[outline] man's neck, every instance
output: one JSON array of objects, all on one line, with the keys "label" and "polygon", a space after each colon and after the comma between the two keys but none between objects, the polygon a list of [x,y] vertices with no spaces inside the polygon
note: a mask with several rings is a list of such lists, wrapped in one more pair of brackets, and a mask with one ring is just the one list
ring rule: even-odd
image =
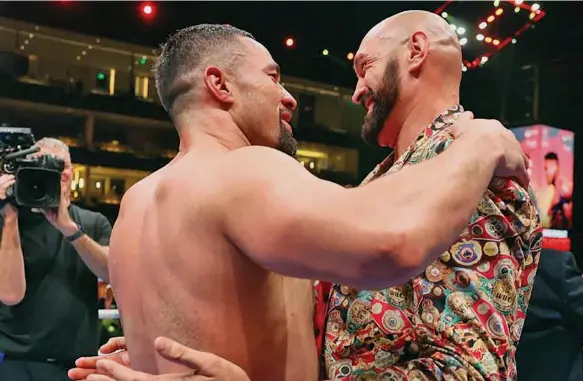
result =
[{"label": "man's neck", "polygon": [[[396,157],[400,157],[410,145],[414,143],[416,139],[424,129],[428,126],[442,113],[448,108],[459,103],[459,96],[456,94],[444,97],[426,97],[411,103],[411,106],[403,111],[400,118],[398,118],[401,122],[391,128],[395,131],[399,131],[396,139],[393,139],[393,146]],[[389,126],[384,128],[387,130]],[[382,140],[382,132],[380,137]]]},{"label": "man's neck", "polygon": [[232,150],[251,145],[249,141],[242,131],[235,123],[228,113],[221,110],[197,110],[197,113],[185,113],[176,118],[174,121],[180,136],[180,145],[179,149],[180,153],[186,153],[198,146],[202,145],[207,146],[210,144],[224,147],[228,150]]}]

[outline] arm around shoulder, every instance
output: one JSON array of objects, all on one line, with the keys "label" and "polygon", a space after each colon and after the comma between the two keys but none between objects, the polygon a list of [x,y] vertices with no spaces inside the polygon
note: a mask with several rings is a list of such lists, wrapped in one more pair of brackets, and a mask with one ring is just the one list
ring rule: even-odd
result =
[{"label": "arm around shoulder", "polygon": [[[420,269],[412,240],[407,239],[409,232],[415,228],[410,219],[400,219],[406,210],[400,199],[392,197],[390,191],[399,186],[399,178],[392,180],[371,194],[366,188],[346,189],[336,184],[319,179],[303,168],[297,161],[277,151],[262,147],[249,147],[232,152],[227,160],[236,164],[237,170],[225,174],[226,191],[220,199],[221,217],[225,234],[232,243],[253,260],[266,269],[299,278],[319,279],[366,288],[381,288],[401,283]],[[225,167],[234,166],[224,162]]]},{"label": "arm around shoulder", "polygon": [[321,180],[309,173],[297,161],[275,150],[263,147],[249,147],[231,152],[224,167],[236,167],[237,171],[229,171],[221,205],[223,226],[227,237],[243,252],[266,269],[295,277],[326,280],[363,288],[384,288],[407,281],[447,249],[467,224],[490,182],[500,156],[492,147],[476,147],[476,139],[460,139],[452,143],[447,151],[427,161],[374,181],[360,188],[346,189],[333,183]]}]

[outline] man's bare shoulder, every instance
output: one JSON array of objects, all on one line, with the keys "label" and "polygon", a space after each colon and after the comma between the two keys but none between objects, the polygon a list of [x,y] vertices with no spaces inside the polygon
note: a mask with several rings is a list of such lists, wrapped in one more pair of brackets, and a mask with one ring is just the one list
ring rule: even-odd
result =
[{"label": "man's bare shoulder", "polygon": [[158,176],[157,172],[152,173],[131,186],[124,194],[121,201],[119,215],[120,217],[128,211],[134,209],[138,207],[144,203],[144,199],[151,193],[155,182],[154,178]]},{"label": "man's bare shoulder", "polygon": [[217,163],[216,169],[223,180],[233,185],[233,183],[264,182],[276,181],[287,174],[291,175],[299,171],[306,172],[302,165],[292,157],[272,148],[257,146],[251,146],[233,150],[228,153],[220,160]]},{"label": "man's bare shoulder", "polygon": [[230,164],[247,165],[251,167],[259,166],[260,167],[273,167],[277,168],[280,165],[293,165],[301,167],[300,163],[292,157],[272,148],[261,146],[250,146],[247,147],[236,149],[229,152],[225,157],[226,162]]}]

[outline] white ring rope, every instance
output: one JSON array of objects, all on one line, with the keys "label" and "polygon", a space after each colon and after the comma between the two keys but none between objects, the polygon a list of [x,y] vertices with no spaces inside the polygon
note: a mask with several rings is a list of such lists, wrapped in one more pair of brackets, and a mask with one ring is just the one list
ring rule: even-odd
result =
[{"label": "white ring rope", "polygon": [[98,318],[101,319],[119,319],[119,311],[116,309],[99,309],[98,312]]}]

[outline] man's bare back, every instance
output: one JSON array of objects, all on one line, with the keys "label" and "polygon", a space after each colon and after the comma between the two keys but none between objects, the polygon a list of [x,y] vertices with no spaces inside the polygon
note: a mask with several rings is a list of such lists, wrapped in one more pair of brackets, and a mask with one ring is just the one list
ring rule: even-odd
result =
[{"label": "man's bare back", "polygon": [[[313,301],[310,281],[290,278],[264,270],[244,255],[226,239],[217,223],[217,195],[225,191],[220,180],[227,169],[220,158],[230,154],[201,152],[185,154],[134,186],[125,196],[111,245],[111,280],[122,316],[133,368],[151,373],[162,373],[183,370],[157,356],[152,344],[156,337],[162,335],[180,340],[190,347],[219,354],[242,367],[254,381],[269,380],[317,380],[317,360],[312,321]],[[194,182],[186,179],[203,179]]]}]

